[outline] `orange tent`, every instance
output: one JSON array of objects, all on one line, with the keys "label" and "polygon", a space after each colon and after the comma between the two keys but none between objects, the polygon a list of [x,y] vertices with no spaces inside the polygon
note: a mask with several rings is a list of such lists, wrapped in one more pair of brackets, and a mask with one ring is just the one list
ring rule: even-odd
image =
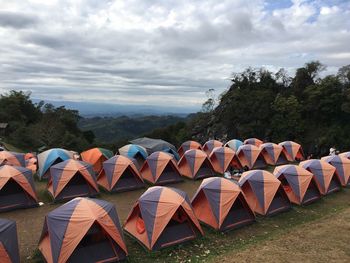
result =
[{"label": "orange tent", "polygon": [[110,192],[114,192],[127,191],[141,188],[146,187],[140,174],[132,160],[126,157],[120,155],[116,155],[103,163],[103,168],[99,175],[98,174],[97,183],[105,189]]},{"label": "orange tent", "polygon": [[163,152],[154,152],[146,158],[145,162],[140,170],[141,175],[143,179],[150,183],[155,184],[164,184],[180,182],[182,181],[182,179],[176,163],[174,159],[173,155]]},{"label": "orange tent", "polygon": [[243,141],[245,142],[242,143],[246,144],[253,145],[257,147],[260,147],[261,144],[263,144],[263,141],[259,139],[255,138],[249,138]]},{"label": "orange tent", "polygon": [[269,172],[262,170],[254,170],[250,171],[244,172],[239,180],[239,183],[248,203],[255,213],[263,215],[271,215],[286,211],[290,209],[291,205],[282,187],[280,182],[274,175]]},{"label": "orange tent", "polygon": [[255,220],[255,215],[247,203],[243,194],[239,186],[232,181],[224,178],[216,177],[204,179],[199,187],[192,200],[192,205],[196,215],[199,220],[217,230],[224,231],[235,229],[254,222]]},{"label": "orange tent", "polygon": [[195,215],[188,197],[186,193],[175,188],[155,186],[150,188],[138,199],[130,213],[124,225],[124,230],[136,239],[149,250],[156,250],[194,239],[203,233],[198,220]]},{"label": "orange tent", "polygon": [[201,144],[195,141],[187,141],[183,143],[182,144],[179,148],[178,151],[179,156],[182,157],[184,153],[188,150],[193,149],[197,149],[202,150],[202,148]]},{"label": "orange tent", "polygon": [[301,205],[312,203],[320,198],[320,193],[317,187],[317,184],[312,173],[298,165],[283,165],[275,168],[274,175],[280,180],[285,191],[290,201],[293,203]]},{"label": "orange tent", "polygon": [[297,143],[292,141],[285,141],[278,144],[283,147],[283,151],[288,160],[288,161],[292,162],[297,161],[301,161],[305,159],[304,155],[303,150],[300,144]]},{"label": "orange tent", "polygon": [[212,151],[209,157],[215,171],[216,172],[220,174],[223,174],[228,170],[232,168],[237,169],[241,169],[242,167],[235,153],[231,148],[227,147],[217,147],[212,150]]},{"label": "orange tent", "polygon": [[211,162],[205,152],[198,150],[193,149],[185,152],[185,153],[181,158],[178,164],[179,170],[181,174],[182,175],[191,179],[202,179],[200,178],[210,177],[215,175],[214,170],[214,169]]},{"label": "orange tent", "polygon": [[236,154],[242,167],[248,167],[248,169],[254,169],[263,168],[267,165],[266,161],[259,148],[251,144],[247,144],[240,146]]},{"label": "orange tent", "polygon": [[209,156],[212,150],[216,147],[220,147],[224,146],[223,143],[217,140],[210,140],[206,142],[203,146],[203,151]]},{"label": "orange tent", "polygon": [[124,260],[128,254],[124,240],[116,209],[113,204],[103,200],[86,198],[76,198],[50,212],[45,218],[44,224],[39,243],[39,248],[47,263],[63,263],[68,262],[72,263],[89,262],[114,262]]},{"label": "orange tent", "polygon": [[31,170],[23,167],[15,166],[5,165],[0,167],[0,212],[2,212],[20,208],[25,208],[34,207],[38,205],[38,201]]},{"label": "orange tent", "polygon": [[97,174],[101,171],[103,167],[102,166],[103,162],[107,160],[113,156],[113,152],[109,150],[102,148],[95,148],[88,150],[81,153],[81,156],[82,160],[92,165],[93,167],[94,172]]}]

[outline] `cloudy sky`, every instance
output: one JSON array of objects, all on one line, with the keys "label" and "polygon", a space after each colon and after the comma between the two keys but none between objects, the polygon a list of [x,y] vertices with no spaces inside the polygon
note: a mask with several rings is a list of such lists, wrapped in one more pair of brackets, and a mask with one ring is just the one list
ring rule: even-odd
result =
[{"label": "cloudy sky", "polygon": [[281,1],[245,0],[211,0],[207,1],[201,0],[122,0],[111,1],[105,0],[0,0],[0,93],[13,89],[30,90],[35,98],[50,100],[63,100],[120,104],[167,105],[190,107],[199,107],[205,99],[205,91],[213,87],[218,94],[228,87],[231,73],[241,71],[248,66],[263,67],[275,71],[282,66],[292,73],[294,69],[311,60],[319,60],[328,66],[328,73],[333,73],[342,65],[350,64],[350,1],[316,1],[285,0]]}]

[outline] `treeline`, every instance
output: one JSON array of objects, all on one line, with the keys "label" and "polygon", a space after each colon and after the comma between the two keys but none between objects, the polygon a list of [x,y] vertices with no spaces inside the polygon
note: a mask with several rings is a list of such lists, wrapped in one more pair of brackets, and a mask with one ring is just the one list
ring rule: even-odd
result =
[{"label": "treeline", "polygon": [[22,149],[29,151],[36,151],[40,148],[47,148],[60,147],[80,151],[89,147],[94,140],[94,134],[89,131],[82,132],[77,125],[80,118],[79,111],[67,109],[64,106],[60,107],[55,107],[51,104],[47,104],[42,101],[34,104],[30,98],[31,93],[25,93],[22,91],[11,91],[0,96],[0,123],[8,123],[8,127],[2,136],[5,137],[6,141]]},{"label": "treeline", "polygon": [[333,146],[340,150],[350,150],[350,65],[340,68],[337,74],[320,77],[325,66],[316,60],[297,69],[294,76],[289,76],[283,68],[276,73],[263,69],[256,69],[248,68],[244,72],[233,74],[231,86],[217,100],[210,95],[203,105],[202,112],[193,115],[188,122],[159,129],[150,134],[158,137],[167,138],[177,145],[190,138],[203,142],[211,138],[225,140],[236,138],[258,137],[266,141],[278,142],[286,140],[294,140],[302,144],[306,153],[318,156],[326,154],[329,148]]}]

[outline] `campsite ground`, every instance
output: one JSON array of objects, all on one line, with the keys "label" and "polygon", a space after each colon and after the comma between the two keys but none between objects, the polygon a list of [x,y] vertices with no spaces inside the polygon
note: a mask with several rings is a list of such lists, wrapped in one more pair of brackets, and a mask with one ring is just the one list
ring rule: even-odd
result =
[{"label": "campsite ground", "polygon": [[[126,241],[130,256],[128,261],[133,262],[197,262],[210,261],[214,262],[255,261],[293,261],[297,259],[307,261],[350,261],[350,255],[347,247],[350,231],[350,189],[343,189],[342,191],[330,195],[315,203],[305,207],[294,206],[290,211],[273,217],[265,218],[259,217],[256,223],[238,230],[223,234],[204,227],[205,236],[194,241],[153,253],[146,252],[137,242],[126,235]],[[42,207],[3,213],[0,217],[16,220],[17,223],[21,257],[23,262],[40,262],[40,256],[36,250],[42,227],[44,218],[47,213],[60,205],[51,203],[46,190],[46,182],[36,182],[40,200],[45,203]],[[99,198],[112,202],[116,205],[121,223],[125,220],[132,206],[144,190],[114,194],[102,193]],[[182,189],[192,197],[201,181],[195,181],[185,180],[184,182],[172,186]]]}]

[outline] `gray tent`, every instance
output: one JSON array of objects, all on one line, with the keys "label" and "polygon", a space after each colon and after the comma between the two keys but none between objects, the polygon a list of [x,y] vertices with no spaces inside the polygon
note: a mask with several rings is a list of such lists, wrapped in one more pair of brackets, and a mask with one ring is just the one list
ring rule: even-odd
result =
[{"label": "gray tent", "polygon": [[136,139],[130,141],[130,143],[142,146],[146,149],[149,155],[155,152],[160,151],[167,152],[171,154],[178,160],[179,158],[175,146],[166,141],[165,141],[161,139],[155,139],[145,137]]}]

